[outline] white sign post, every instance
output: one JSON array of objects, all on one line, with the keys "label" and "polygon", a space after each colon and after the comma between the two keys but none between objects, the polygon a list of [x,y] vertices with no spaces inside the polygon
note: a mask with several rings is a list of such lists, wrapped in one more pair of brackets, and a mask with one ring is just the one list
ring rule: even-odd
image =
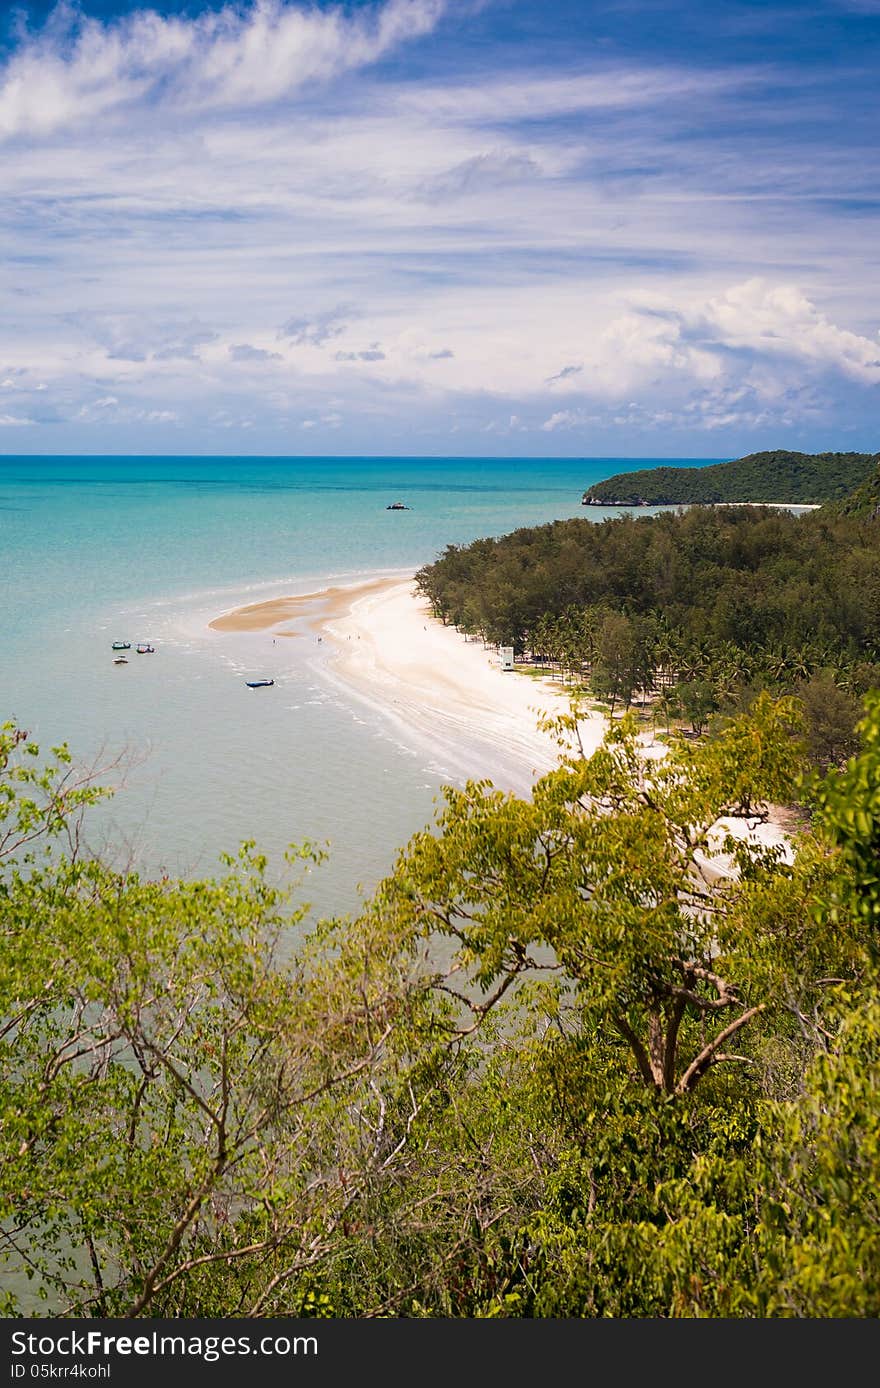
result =
[{"label": "white sign post", "polygon": [[500,648],[501,670],[514,670],[514,651],[513,647],[506,646]]}]

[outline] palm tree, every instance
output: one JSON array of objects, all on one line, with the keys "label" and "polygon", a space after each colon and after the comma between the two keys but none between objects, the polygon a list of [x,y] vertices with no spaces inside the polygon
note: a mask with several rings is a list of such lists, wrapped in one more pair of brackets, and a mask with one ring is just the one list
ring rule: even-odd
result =
[{"label": "palm tree", "polygon": [[802,646],[790,654],[789,670],[791,678],[798,682],[808,680],[812,674],[816,664],[814,655],[808,646]]}]

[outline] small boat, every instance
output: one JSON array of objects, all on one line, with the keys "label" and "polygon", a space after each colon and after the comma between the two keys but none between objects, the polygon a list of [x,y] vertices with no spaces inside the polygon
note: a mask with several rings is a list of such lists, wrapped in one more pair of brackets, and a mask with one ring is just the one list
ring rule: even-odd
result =
[{"label": "small boat", "polygon": [[114,641],[111,648],[115,651],[127,650],[131,648],[131,643],[127,641]]},{"label": "small boat", "polygon": [[274,685],[274,679],[262,679],[264,680],[246,681],[247,687],[252,688],[268,687]]},{"label": "small boat", "polygon": [[114,658],[114,664],[119,665],[128,663],[127,657],[123,656],[118,656]]},{"label": "small boat", "polygon": [[386,510],[400,511],[412,509],[400,501],[397,501],[386,506]]},{"label": "small boat", "polygon": [[152,644],[146,643],[139,643],[136,648],[136,653],[140,654],[149,653],[155,653],[155,648]]}]

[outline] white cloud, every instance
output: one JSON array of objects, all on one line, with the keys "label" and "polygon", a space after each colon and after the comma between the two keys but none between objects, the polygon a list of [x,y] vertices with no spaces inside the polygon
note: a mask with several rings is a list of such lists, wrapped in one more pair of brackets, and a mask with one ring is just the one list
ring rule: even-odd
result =
[{"label": "white cloud", "polygon": [[581,415],[577,412],[567,410],[555,412],[540,425],[541,429],[546,432],[552,432],[558,429],[569,429],[578,425],[581,421]]},{"label": "white cloud", "polygon": [[543,176],[544,170],[536,158],[526,152],[496,150],[471,156],[455,166],[436,174],[417,191],[428,201],[443,201],[513,185],[532,183]]},{"label": "white cloud", "polygon": [[643,108],[666,102],[705,95],[718,99],[726,93],[759,80],[756,71],[731,72],[641,67],[637,69],[608,64],[606,68],[569,75],[542,74],[514,80],[501,78],[470,84],[450,84],[442,87],[417,85],[402,90],[397,100],[403,109],[452,122],[495,124],[515,120],[543,120],[551,117],[589,111]]},{"label": "white cloud", "polygon": [[184,322],[161,322],[152,315],[129,312],[110,314],[88,310],[72,316],[75,326],[102,347],[107,360],[122,363],[171,362],[199,359],[205,348],[217,340],[218,333],[195,317]]},{"label": "white cloud", "polygon": [[133,103],[161,98],[163,107],[205,110],[259,106],[290,96],[308,83],[325,81],[350,70],[372,64],[396,46],[429,33],[443,12],[444,0],[392,0],[353,13],[340,7],[321,9],[279,0],[256,0],[244,9],[232,5],[191,18],[160,15],[148,8],[107,22],[81,16],[74,8],[60,5],[46,28],[29,36],[10,57],[0,77],[0,137],[27,133],[41,135],[74,122],[92,121]]},{"label": "white cloud", "polygon": [[83,423],[100,424],[102,428],[108,425],[166,424],[179,422],[181,416],[175,411],[162,408],[146,408],[135,402],[121,401],[118,396],[106,395],[95,399],[80,406],[75,415],[76,420]]},{"label": "white cloud", "polygon": [[836,325],[794,284],[773,285],[760,278],[753,278],[708,301],[705,313],[707,327],[723,344],[771,355],[779,353],[812,362],[828,364],[865,383],[880,383],[880,344]]},{"label": "white cloud", "polygon": [[[74,420],[142,446],[138,425],[180,423],[197,450],[210,449],[212,430],[253,428],[272,452],[299,428],[334,432],[333,446],[357,452],[367,418],[377,439],[417,450],[431,419],[437,439],[491,432],[562,449],[589,428],[688,429],[696,438],[745,424],[769,429],[798,420],[874,418],[878,361],[875,251],[864,209],[841,217],[824,195],[874,196],[876,165],[865,148],[843,143],[835,152],[833,180],[808,143],[787,143],[785,119],[812,99],[766,69],[608,66],[583,46],[571,58],[593,70],[554,72],[532,66],[525,48],[455,67],[453,45],[469,43],[466,26],[420,48],[417,80],[402,80],[399,66],[368,70],[406,38],[429,34],[443,7],[425,0],[362,5],[264,0],[163,19],[148,8],[107,23],[66,17],[20,41],[0,71],[0,130],[16,136],[3,146],[0,251],[15,267],[0,305],[0,379],[11,418]],[[749,124],[750,137],[717,138],[722,110]],[[736,108],[742,88],[762,82],[759,118],[753,92]],[[52,390],[42,414],[36,381]]]},{"label": "white cloud", "polygon": [[713,349],[713,342],[695,344],[687,340],[682,311],[672,308],[662,315],[636,307],[613,318],[606,324],[586,355],[594,383],[598,382],[605,392],[621,393],[629,390],[631,386],[660,373],[666,376],[686,373],[690,378],[705,382],[715,380],[723,371],[723,364]]},{"label": "white cloud", "polygon": [[[83,388],[72,373],[72,364],[105,387],[81,407],[81,422],[164,423],[210,418],[219,400],[229,401],[229,413],[217,427],[243,427],[255,410],[262,428],[341,431],[343,419],[385,419],[437,412],[451,429],[456,401],[485,401],[467,405],[474,432],[558,435],[599,426],[648,433],[677,427],[695,434],[720,433],[738,426],[771,430],[830,413],[829,371],[841,370],[859,385],[880,378],[880,368],[869,367],[874,343],[834,324],[802,291],[748,281],[697,296],[682,286],[678,298],[632,292],[627,306],[616,293],[597,294],[588,282],[506,288],[488,285],[465,296],[447,290],[384,302],[380,317],[357,311],[319,310],[288,322],[277,353],[238,340],[226,341],[203,319],[161,331],[146,324],[140,343],[126,342],[126,352],[101,317],[82,320],[103,339],[88,356],[73,343],[58,342],[52,400],[64,402]],[[455,350],[432,344],[454,340]],[[565,393],[567,409],[553,404]],[[191,346],[190,335],[208,344]]]}]

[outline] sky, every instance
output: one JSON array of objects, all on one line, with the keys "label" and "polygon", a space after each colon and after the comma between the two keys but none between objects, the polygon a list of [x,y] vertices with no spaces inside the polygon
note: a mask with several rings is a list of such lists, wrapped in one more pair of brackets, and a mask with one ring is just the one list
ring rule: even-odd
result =
[{"label": "sky", "polygon": [[53,5],[34,1],[0,8],[0,453],[732,457],[763,448],[880,451],[880,0],[666,0],[377,0],[343,3],[87,0]]}]

